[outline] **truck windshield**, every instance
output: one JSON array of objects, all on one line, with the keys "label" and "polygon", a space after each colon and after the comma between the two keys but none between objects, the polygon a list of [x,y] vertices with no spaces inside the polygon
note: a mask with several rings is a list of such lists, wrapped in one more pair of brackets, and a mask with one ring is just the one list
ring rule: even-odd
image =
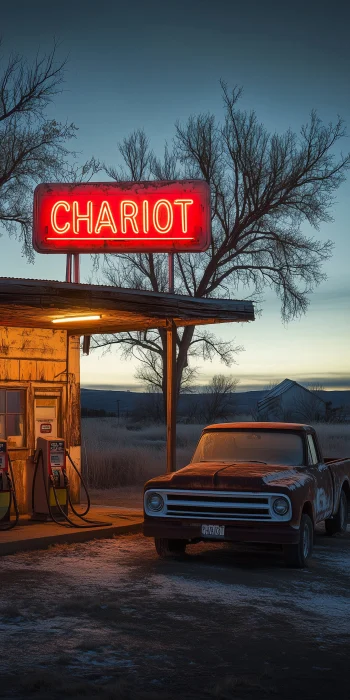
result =
[{"label": "truck windshield", "polygon": [[303,453],[303,444],[301,436],[296,433],[268,430],[259,431],[239,430],[216,430],[205,432],[202,436],[192,459],[192,463],[205,461],[254,462],[262,462],[268,464],[274,464],[296,466],[300,466],[304,464]]}]

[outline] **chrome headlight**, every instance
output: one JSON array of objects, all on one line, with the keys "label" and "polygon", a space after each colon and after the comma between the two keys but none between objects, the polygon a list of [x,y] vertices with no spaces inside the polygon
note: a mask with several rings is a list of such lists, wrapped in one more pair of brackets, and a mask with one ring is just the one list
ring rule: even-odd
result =
[{"label": "chrome headlight", "polygon": [[279,497],[274,500],[273,505],[273,509],[276,514],[282,516],[286,515],[289,509],[289,503],[287,499],[283,497]]},{"label": "chrome headlight", "polygon": [[147,508],[149,511],[160,512],[164,507],[164,501],[163,497],[159,494],[154,492],[152,492],[147,495],[146,500],[146,504]]}]

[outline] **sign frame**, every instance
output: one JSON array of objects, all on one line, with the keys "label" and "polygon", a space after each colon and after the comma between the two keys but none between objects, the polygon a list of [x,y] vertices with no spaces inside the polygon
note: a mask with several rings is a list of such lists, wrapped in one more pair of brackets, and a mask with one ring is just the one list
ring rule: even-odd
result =
[{"label": "sign frame", "polygon": [[211,238],[210,186],[203,180],[186,179],[173,181],[116,182],[62,183],[44,183],[37,186],[34,195],[33,230],[33,248],[41,254],[119,253],[184,253],[203,252],[209,247]]}]

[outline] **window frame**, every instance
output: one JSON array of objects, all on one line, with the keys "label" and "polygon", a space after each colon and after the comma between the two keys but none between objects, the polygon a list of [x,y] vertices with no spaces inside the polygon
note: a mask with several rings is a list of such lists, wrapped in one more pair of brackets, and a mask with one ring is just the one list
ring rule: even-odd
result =
[{"label": "window frame", "polygon": [[[27,445],[27,389],[23,387],[4,386],[0,386],[0,392],[5,392],[5,412],[1,411],[0,415],[4,416],[5,420],[5,435],[3,439],[8,441],[10,437],[20,437],[15,435],[11,436],[8,435],[7,424],[7,416],[23,416],[23,436],[22,445],[19,446],[15,445],[9,445],[8,448],[11,449],[26,449]],[[22,396],[23,402],[23,406],[22,411],[14,412],[16,411],[7,411],[7,394],[12,392],[19,392]]]},{"label": "window frame", "polygon": [[[308,466],[317,466],[319,463],[319,458],[318,453],[313,435],[311,433],[307,433],[307,442],[308,462]],[[312,461],[313,459],[311,447],[312,445],[315,454],[316,460],[317,461]]]}]

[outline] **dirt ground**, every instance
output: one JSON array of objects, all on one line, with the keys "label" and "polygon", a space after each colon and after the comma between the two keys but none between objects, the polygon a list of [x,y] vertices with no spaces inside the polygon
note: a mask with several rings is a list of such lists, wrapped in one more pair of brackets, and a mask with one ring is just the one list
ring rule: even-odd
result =
[{"label": "dirt ground", "polygon": [[292,699],[349,698],[350,607],[350,536],[349,532],[345,537],[332,539],[320,534],[316,537],[315,557],[310,569],[301,571],[287,570],[278,552],[219,544],[203,544],[190,547],[185,558],[165,561],[157,559],[152,541],[136,535],[89,543],[54,547],[50,550],[13,555],[0,559],[0,694],[2,698],[30,698],[34,700],[72,698],[111,700],[196,699],[240,700],[274,698]]},{"label": "dirt ground", "polygon": [[[132,509],[143,509],[143,485],[140,486],[135,486],[114,488],[102,490],[103,489],[89,489],[89,493],[91,501],[94,505],[102,505],[104,506],[113,505],[113,507]],[[84,497],[85,495],[82,489],[82,503],[84,503],[86,499]]]}]

